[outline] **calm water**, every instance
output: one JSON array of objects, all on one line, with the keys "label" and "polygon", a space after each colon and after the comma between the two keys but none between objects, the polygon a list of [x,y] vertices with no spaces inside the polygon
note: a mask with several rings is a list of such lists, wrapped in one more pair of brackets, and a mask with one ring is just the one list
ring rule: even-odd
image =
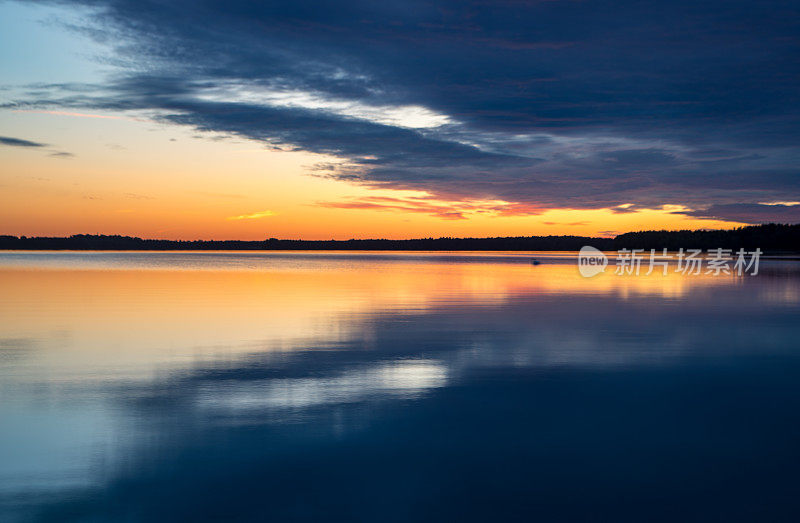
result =
[{"label": "calm water", "polygon": [[569,254],[537,254],[543,265],[531,266],[528,254],[256,253],[12,253],[0,253],[0,521],[202,521],[265,520],[428,521],[568,520],[627,521],[795,521],[800,507],[800,264],[789,261],[763,262],[759,276],[602,276],[582,278]]}]

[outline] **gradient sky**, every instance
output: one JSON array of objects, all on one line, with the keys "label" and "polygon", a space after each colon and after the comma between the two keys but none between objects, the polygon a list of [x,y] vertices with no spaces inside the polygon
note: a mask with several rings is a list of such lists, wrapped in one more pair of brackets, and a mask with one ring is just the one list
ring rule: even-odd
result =
[{"label": "gradient sky", "polygon": [[621,1],[305,2],[185,1],[111,0],[64,0],[48,2],[0,2],[0,233],[34,235],[101,233],[188,239],[336,238],[561,234],[605,235],[650,228],[731,227],[747,223],[800,222],[800,2]]}]

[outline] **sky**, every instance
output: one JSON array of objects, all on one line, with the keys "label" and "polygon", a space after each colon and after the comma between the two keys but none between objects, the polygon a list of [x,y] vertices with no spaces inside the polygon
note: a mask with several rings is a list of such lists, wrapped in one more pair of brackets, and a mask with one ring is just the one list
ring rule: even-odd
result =
[{"label": "sky", "polygon": [[729,228],[746,224],[800,221],[800,2],[744,1],[599,2],[574,0],[256,2],[240,1],[73,0],[22,2],[0,0],[0,234],[30,235],[115,234],[178,239],[322,239],[571,234],[607,236],[642,229]]}]

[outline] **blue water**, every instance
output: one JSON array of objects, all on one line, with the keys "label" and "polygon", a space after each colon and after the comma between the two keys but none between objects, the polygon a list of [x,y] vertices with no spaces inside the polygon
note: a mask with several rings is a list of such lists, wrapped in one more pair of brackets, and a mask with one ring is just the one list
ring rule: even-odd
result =
[{"label": "blue water", "polygon": [[528,254],[246,253],[0,253],[0,428],[0,521],[795,521],[800,507],[800,263],[766,260],[757,276],[580,277],[570,256],[534,254],[543,264],[531,267]]}]

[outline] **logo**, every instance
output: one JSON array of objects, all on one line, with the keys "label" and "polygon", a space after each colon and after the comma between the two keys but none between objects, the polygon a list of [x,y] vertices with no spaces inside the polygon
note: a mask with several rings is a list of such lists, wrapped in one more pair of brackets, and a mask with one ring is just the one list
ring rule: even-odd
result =
[{"label": "logo", "polygon": [[604,253],[597,249],[591,246],[585,246],[580,249],[578,257],[578,268],[581,275],[587,278],[592,277],[604,271],[608,264],[608,259]]}]

